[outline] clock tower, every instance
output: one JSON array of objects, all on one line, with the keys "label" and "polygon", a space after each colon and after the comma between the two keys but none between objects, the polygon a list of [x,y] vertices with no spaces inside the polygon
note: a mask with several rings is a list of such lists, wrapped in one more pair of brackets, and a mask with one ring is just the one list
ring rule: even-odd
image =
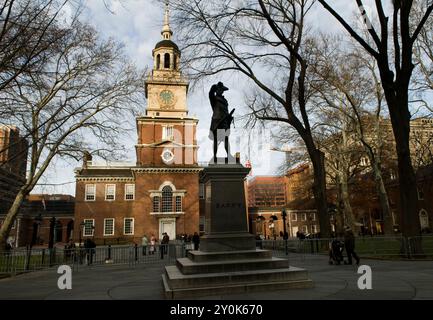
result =
[{"label": "clock tower", "polygon": [[158,42],[152,52],[154,64],[145,84],[145,90],[147,101],[147,107],[144,116],[137,118],[138,143],[136,147],[138,166],[197,166],[197,151],[196,130],[198,119],[188,116],[187,97],[189,82],[183,77],[180,67],[181,53],[178,47],[171,39],[173,34],[169,22],[169,10],[166,6],[163,28],[161,34],[163,39]]}]

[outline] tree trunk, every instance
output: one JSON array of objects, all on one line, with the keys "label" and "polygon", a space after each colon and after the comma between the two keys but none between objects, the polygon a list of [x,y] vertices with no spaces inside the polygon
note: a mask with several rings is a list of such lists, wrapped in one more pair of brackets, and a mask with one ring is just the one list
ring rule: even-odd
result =
[{"label": "tree trunk", "polygon": [[341,193],[341,201],[342,199],[344,205],[345,225],[350,227],[353,231],[354,229],[354,221],[355,221],[352,208],[350,202],[349,193],[348,189],[347,174],[343,172],[341,174],[340,172]]},{"label": "tree trunk", "polygon": [[[372,166],[374,174],[376,187],[379,198],[381,209],[382,209],[384,226],[384,235],[393,235],[393,225],[391,209],[390,208],[388,195],[385,186],[383,179],[381,169],[375,161]],[[370,161],[374,161],[374,159],[370,159]]]},{"label": "tree trunk", "polygon": [[[19,191],[15,198],[15,199],[12,205],[9,209],[2,226],[1,225],[0,232],[0,250],[3,250],[5,247],[7,239],[10,233],[10,231],[12,227],[17,215],[27,193],[26,192],[23,188],[19,190]],[[19,231],[18,229],[17,232]]]},{"label": "tree trunk", "polygon": [[326,191],[326,178],[324,162],[325,157],[323,152],[319,150],[314,148],[311,152],[309,151],[311,160],[313,165],[314,175],[314,179],[313,192],[314,196],[319,219],[320,227],[320,238],[330,238],[331,235],[329,213],[328,214]]},{"label": "tree trunk", "polygon": [[397,98],[389,103],[390,115],[395,139],[398,162],[400,205],[400,224],[403,237],[411,238],[410,242],[412,243],[411,252],[415,254],[422,254],[421,242],[412,239],[420,236],[420,223],[418,215],[418,199],[416,177],[414,169],[411,161],[409,140],[410,136],[410,115],[408,109],[408,91],[400,87],[397,91]]}]

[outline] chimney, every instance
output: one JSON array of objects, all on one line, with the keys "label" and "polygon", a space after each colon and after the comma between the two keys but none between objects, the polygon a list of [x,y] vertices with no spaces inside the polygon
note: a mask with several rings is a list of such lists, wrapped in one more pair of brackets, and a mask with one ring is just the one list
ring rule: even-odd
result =
[{"label": "chimney", "polygon": [[84,151],[83,154],[83,168],[87,168],[89,166],[87,165],[92,165],[92,156],[88,151]]}]

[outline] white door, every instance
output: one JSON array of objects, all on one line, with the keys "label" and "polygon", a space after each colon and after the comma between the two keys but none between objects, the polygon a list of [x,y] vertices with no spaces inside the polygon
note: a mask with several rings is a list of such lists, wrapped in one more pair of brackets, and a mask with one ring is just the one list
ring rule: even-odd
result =
[{"label": "white door", "polygon": [[292,229],[292,237],[296,237],[296,235],[298,231],[298,227],[297,226],[293,226]]},{"label": "white door", "polygon": [[160,220],[159,236],[161,240],[163,236],[162,234],[164,233],[167,233],[171,241],[176,239],[176,219],[171,219],[165,218]]}]

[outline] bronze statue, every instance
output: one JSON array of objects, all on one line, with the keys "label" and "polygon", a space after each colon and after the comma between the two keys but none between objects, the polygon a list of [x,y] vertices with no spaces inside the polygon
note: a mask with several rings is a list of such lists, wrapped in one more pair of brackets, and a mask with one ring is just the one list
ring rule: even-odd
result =
[{"label": "bronze statue", "polygon": [[230,130],[230,126],[233,121],[233,117],[234,109],[229,113],[228,108],[228,103],[223,95],[224,91],[230,90],[224,86],[222,82],[218,82],[218,84],[212,86],[210,90],[209,95],[210,102],[213,112],[211,125],[210,130],[213,141],[213,162],[216,163],[217,161],[217,152],[219,143],[224,140],[224,144],[227,155],[225,163],[227,163],[229,158],[231,159],[233,158],[230,152],[229,138]]}]

